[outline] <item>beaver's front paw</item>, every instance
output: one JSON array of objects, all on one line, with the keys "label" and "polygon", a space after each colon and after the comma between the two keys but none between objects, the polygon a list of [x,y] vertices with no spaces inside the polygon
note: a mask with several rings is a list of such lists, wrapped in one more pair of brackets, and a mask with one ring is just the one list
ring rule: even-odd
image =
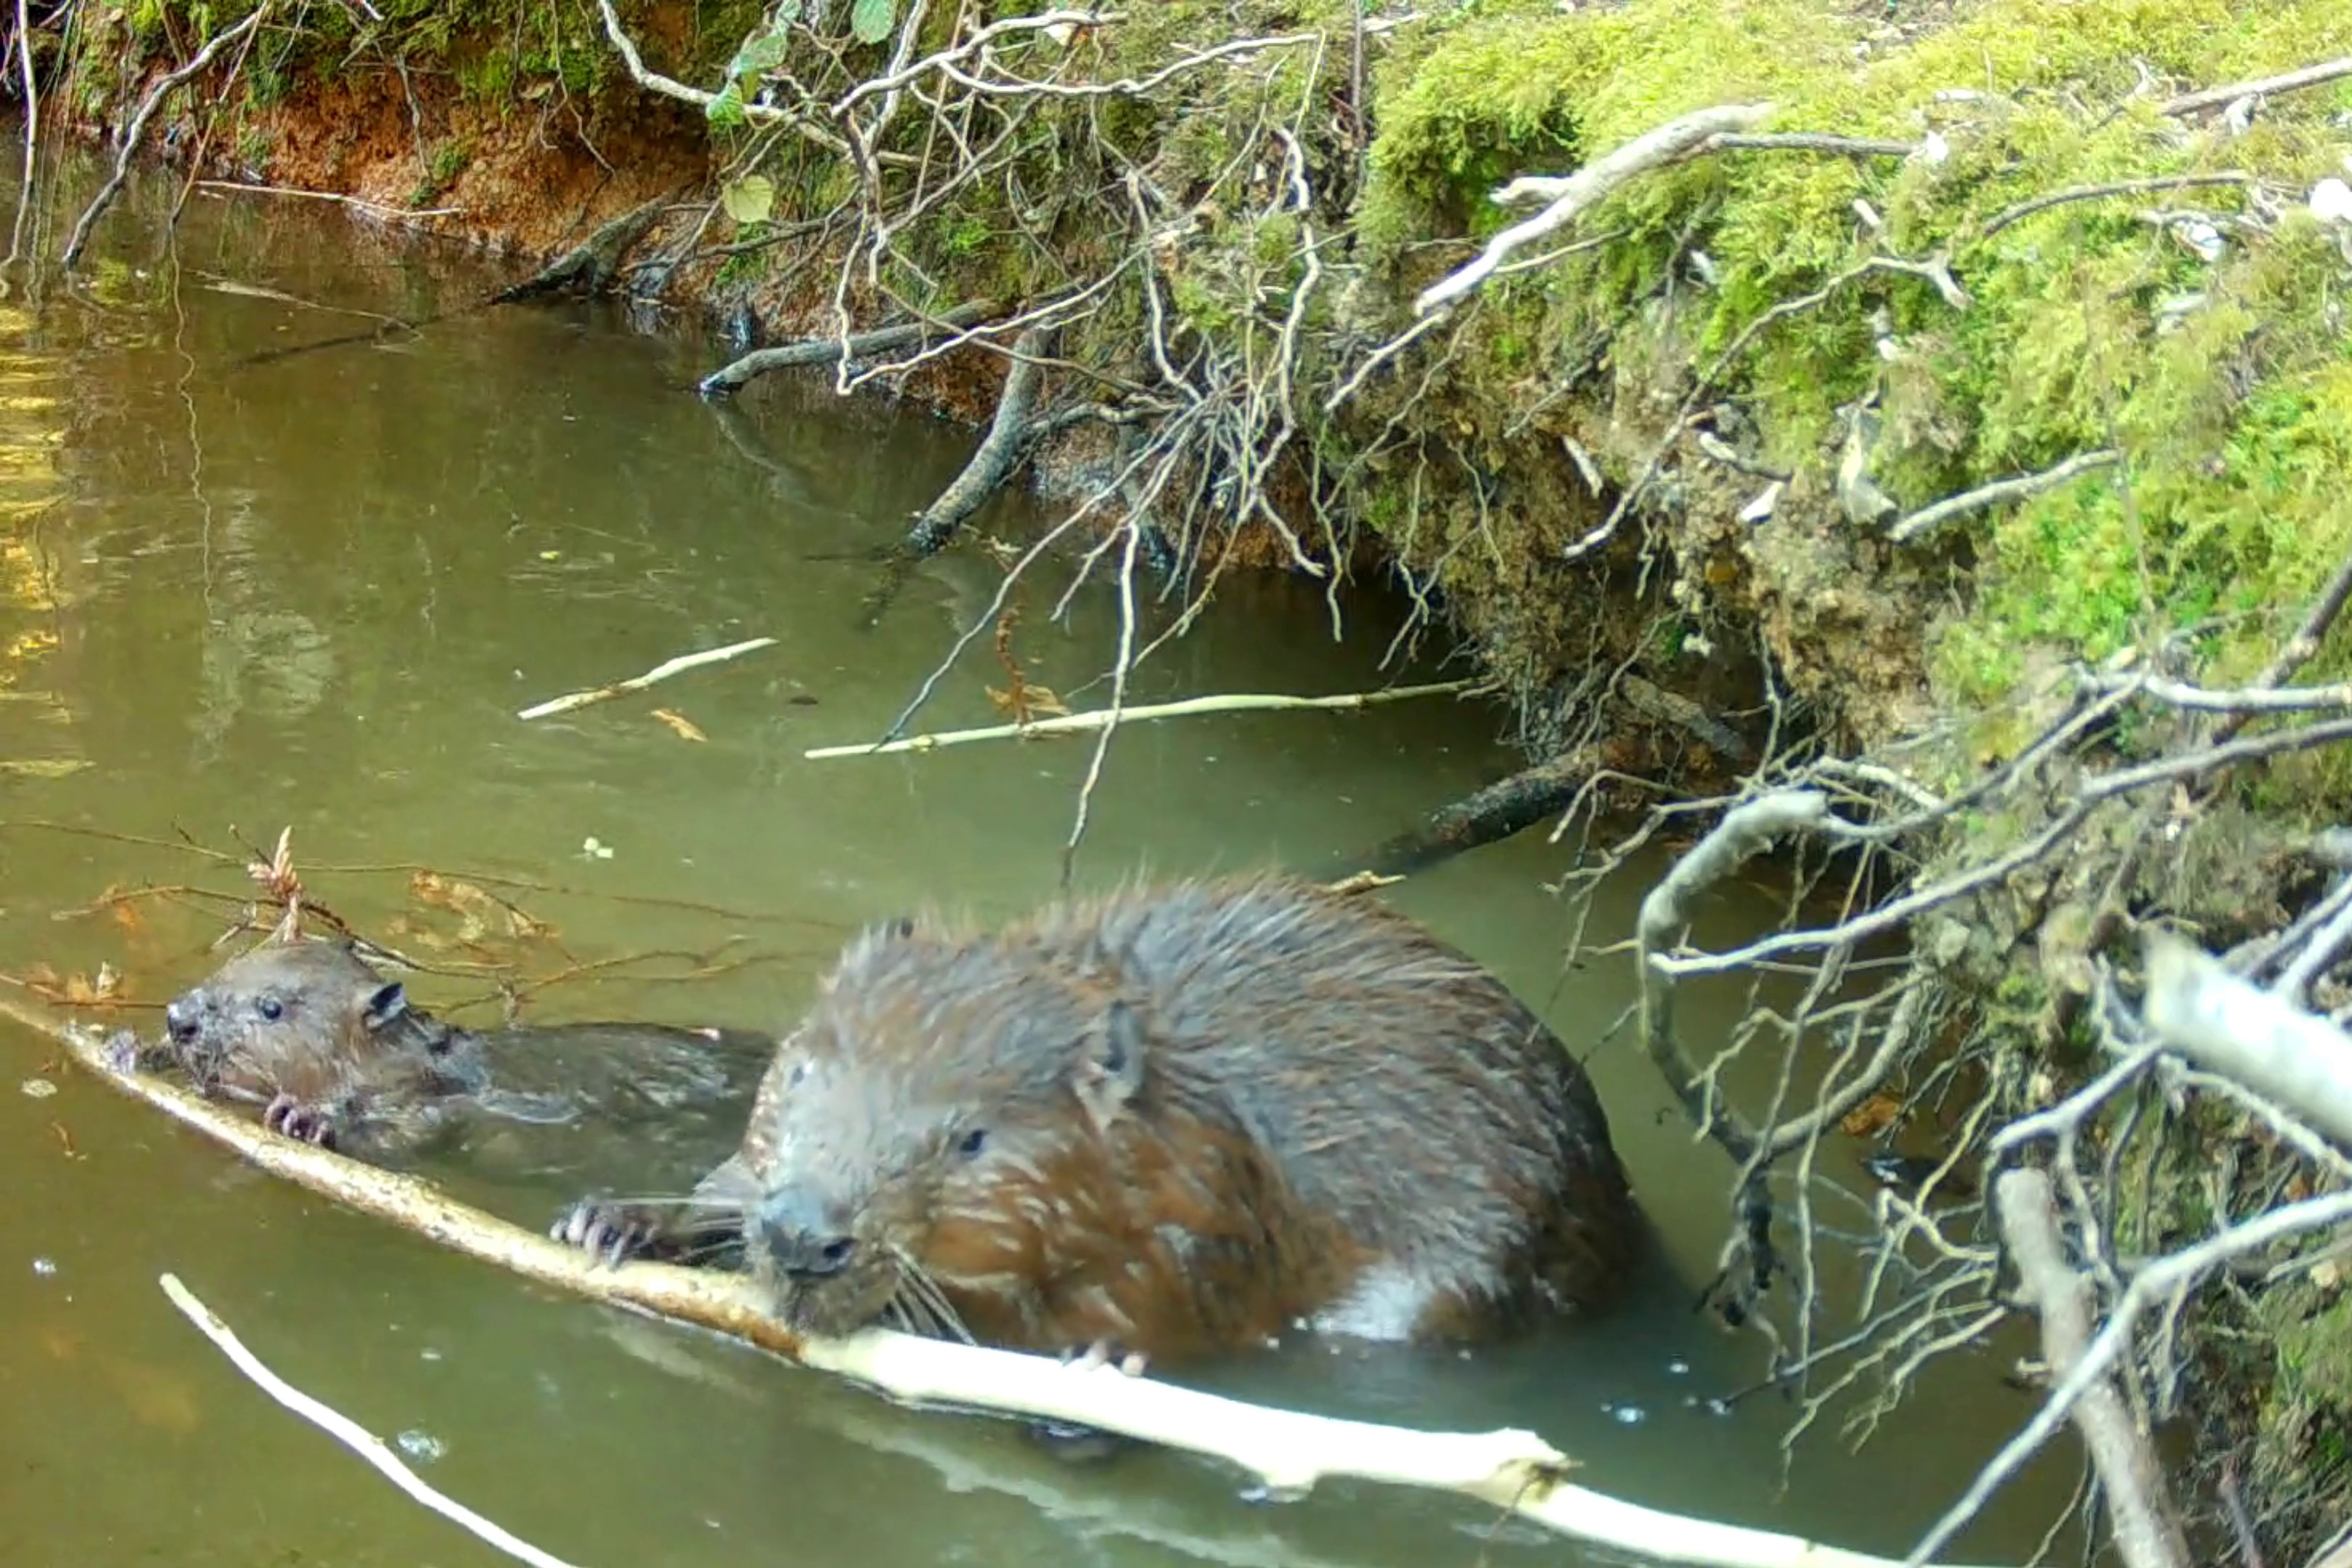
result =
[{"label": "beaver's front paw", "polygon": [[1108,1340],[1097,1340],[1091,1345],[1066,1350],[1060,1357],[1064,1364],[1089,1368],[1105,1365],[1115,1365],[1125,1376],[1137,1377],[1143,1375],[1148,1366],[1147,1357],[1139,1352],[1124,1351]]},{"label": "beaver's front paw", "polygon": [[549,1234],[553,1238],[587,1252],[593,1260],[615,1266],[631,1258],[651,1252],[663,1229],[659,1216],[646,1209],[592,1197],[577,1202],[551,1226]]},{"label": "beaver's front paw", "polygon": [[105,1062],[110,1069],[119,1074],[127,1075],[152,1069],[168,1058],[168,1048],[142,1043],[131,1030],[122,1029],[117,1031],[105,1041],[101,1048]]},{"label": "beaver's front paw", "polygon": [[332,1115],[327,1109],[303,1102],[288,1094],[280,1093],[272,1100],[263,1112],[262,1122],[265,1127],[288,1137],[329,1149],[335,1147],[336,1136]]}]

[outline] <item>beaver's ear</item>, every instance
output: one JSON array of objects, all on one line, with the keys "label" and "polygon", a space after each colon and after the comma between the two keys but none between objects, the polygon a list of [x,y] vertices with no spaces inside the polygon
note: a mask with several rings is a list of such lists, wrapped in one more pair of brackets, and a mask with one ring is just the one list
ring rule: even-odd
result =
[{"label": "beaver's ear", "polygon": [[1112,1002],[1098,1030],[1088,1033],[1073,1076],[1073,1087],[1084,1108],[1100,1129],[1107,1130],[1118,1118],[1141,1087],[1145,1068],[1145,1033],[1139,1015],[1129,1004],[1123,1000]]},{"label": "beaver's ear", "polygon": [[886,923],[887,933],[891,939],[902,941],[910,939],[916,932],[916,920],[910,915],[902,914],[893,918]]},{"label": "beaver's ear", "polygon": [[407,1010],[404,988],[399,982],[383,984],[369,997],[363,1008],[362,1018],[365,1027],[372,1031],[379,1029],[397,1020]]}]

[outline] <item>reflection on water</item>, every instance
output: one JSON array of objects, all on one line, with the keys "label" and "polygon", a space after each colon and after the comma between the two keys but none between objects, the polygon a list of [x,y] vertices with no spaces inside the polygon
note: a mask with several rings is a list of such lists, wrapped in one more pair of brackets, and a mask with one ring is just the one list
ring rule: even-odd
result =
[{"label": "reflection on water", "polygon": [[[528,998],[530,1016],[633,1014],[773,1027],[856,923],[928,904],[1001,918],[1052,893],[1087,745],[974,745],[931,756],[805,763],[803,748],[876,734],[995,590],[996,561],[974,547],[927,565],[877,635],[854,629],[877,545],[957,471],[971,437],[873,402],[842,405],[818,384],[778,384],[719,411],[679,391],[709,360],[698,343],[633,335],[590,309],[517,309],[454,317],[415,335],[251,362],[257,353],[349,332],[352,319],[268,296],[419,317],[482,289],[482,278],[314,215],[199,199],[166,248],[154,189],[131,191],[81,289],[12,296],[0,324],[0,969],[121,973],[128,996],[152,1004],[208,966],[203,949],[249,891],[241,862],[286,825],[316,897],[432,964],[415,994],[486,1018],[485,955],[570,979]],[[493,1560],[248,1388],[166,1305],[153,1278],[175,1270],[283,1374],[382,1434],[419,1434],[432,1479],[552,1551],[586,1563],[1066,1562],[1335,1565],[1573,1560],[1574,1552],[1439,1499],[1348,1489],[1279,1510],[1240,1504],[1229,1475],[1171,1455],[1074,1471],[997,1422],[908,1413],[702,1336],[550,1295],[268,1181],[56,1065],[11,1030],[0,1127],[0,1562],[447,1563]],[[1688,1137],[1622,1035],[1601,1037],[1632,996],[1622,963],[1559,972],[1564,915],[1541,885],[1564,861],[1537,836],[1415,878],[1395,900],[1503,973],[1583,1047],[1667,1256],[1610,1321],[1474,1356],[1296,1346],[1208,1379],[1254,1396],[1427,1426],[1531,1425],[1582,1459],[1591,1484],[1639,1500],[1899,1552],[2024,1408],[1978,1359],[1930,1378],[1885,1439],[1848,1456],[1828,1426],[1785,1478],[1775,1443],[1793,1407],[1769,1397],[1712,1409],[1759,1362],[1686,1310],[1718,1240],[1725,1163]],[[1354,714],[1236,715],[1130,728],[1115,745],[1079,870],[1085,880],[1321,859],[1373,842],[1511,765],[1486,708],[1418,701]],[[1391,612],[1368,599],[1336,646],[1311,584],[1234,580],[1203,625],[1138,675],[1133,701],[1226,690],[1341,691],[1380,685]],[[1056,627],[1051,574],[1022,595],[1026,676],[1069,696],[1101,673],[1117,612],[1093,592]],[[633,699],[522,724],[521,706],[754,635],[778,646]],[[2070,1459],[1977,1535],[1978,1553],[2021,1557],[2073,1479]],[[986,638],[924,716],[937,727],[993,721]],[[570,1194],[475,1182],[467,1194],[535,1223]],[[1691,1000],[1690,1028],[1726,1029],[1736,991]],[[1639,871],[1603,899],[1601,929],[1628,930]],[[1726,938],[1756,910],[1727,892],[1702,934]],[[546,929],[503,927],[475,889],[513,902]],[[1009,537],[1033,521],[1009,503],[982,521]],[[422,867],[465,873],[466,889],[415,880]]]}]

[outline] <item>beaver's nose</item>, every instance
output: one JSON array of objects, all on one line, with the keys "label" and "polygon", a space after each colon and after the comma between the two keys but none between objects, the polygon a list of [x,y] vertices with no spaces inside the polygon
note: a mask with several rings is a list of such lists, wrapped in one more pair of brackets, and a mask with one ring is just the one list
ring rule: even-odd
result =
[{"label": "beaver's nose", "polygon": [[856,1240],[834,1223],[823,1205],[805,1194],[789,1192],[772,1194],[762,1207],[761,1230],[771,1258],[788,1278],[811,1280],[838,1274],[846,1267],[856,1250]]},{"label": "beaver's nose", "polygon": [[167,1032],[173,1040],[183,1045],[193,1043],[201,1032],[200,1008],[194,994],[191,994],[168,1003],[164,1011]]}]

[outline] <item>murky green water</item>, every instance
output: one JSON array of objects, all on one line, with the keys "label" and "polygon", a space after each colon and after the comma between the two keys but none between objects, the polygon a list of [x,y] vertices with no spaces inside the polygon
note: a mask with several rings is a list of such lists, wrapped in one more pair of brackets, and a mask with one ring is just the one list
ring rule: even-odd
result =
[{"label": "murky green water", "polygon": [[[343,309],[415,314],[481,289],[485,277],[299,207],[194,201],[172,248],[156,223],[173,191],[133,190],[78,289],[17,271],[0,315],[0,971],[118,969],[151,1002],[196,975],[227,905],[187,893],[59,920],[113,886],[244,891],[241,868],[173,846],[264,844],[286,825],[314,894],[359,925],[447,961],[454,918],[411,903],[405,867],[486,878],[556,929],[529,968],[670,954],[549,992],[533,1011],[777,1025],[851,927],[923,903],[1003,916],[1051,894],[1087,747],[977,745],[925,757],[804,763],[803,747],[877,733],[994,589],[995,562],[963,549],[922,572],[878,636],[855,631],[869,550],[955,472],[969,435],[808,384],[761,386],[730,421],[682,391],[716,351],[574,308],[495,310],[400,338],[236,368],[239,358],[366,324],[219,286],[260,286]],[[153,1281],[174,1270],[282,1374],[375,1430],[437,1444],[428,1479],[555,1553],[593,1564],[1048,1563],[1365,1565],[1578,1560],[1575,1551],[1438,1498],[1343,1489],[1279,1510],[1244,1505],[1226,1473],[1173,1455],[1074,1470],[996,1423],[913,1414],[700,1336],[549,1294],[273,1183],[67,1069],[46,1099],[16,1090],[48,1060],[39,1040],[7,1026],[0,1058],[0,1562],[470,1564],[501,1560],[409,1502],[247,1384],[172,1310]],[[1302,1350],[1216,1373],[1218,1385],[1257,1397],[1427,1426],[1531,1425],[1583,1460],[1590,1483],[1633,1500],[1899,1553],[2025,1407],[1984,1358],[1953,1364],[1858,1456],[1825,1430],[1785,1478],[1775,1444],[1790,1407],[1768,1396],[1713,1414],[1705,1402],[1753,1378],[1759,1357],[1686,1310],[1718,1239],[1725,1163],[1692,1142],[1622,1035],[1592,1060],[1618,1138],[1670,1257],[1610,1322],[1474,1357]],[[1080,877],[1296,863],[1371,843],[1510,766],[1489,710],[1422,701],[1347,717],[1264,714],[1133,727],[1112,751]],[[1623,962],[1559,973],[1565,915],[1541,886],[1564,862],[1538,835],[1417,878],[1394,898],[1540,1002],[1572,1043],[1598,1036],[1631,995]],[[1364,602],[1339,645],[1310,585],[1234,582],[1213,616],[1139,676],[1137,701],[1219,690],[1342,691],[1378,686],[1391,612]],[[1073,693],[1102,670],[1117,622],[1108,593],[1082,593],[1066,633],[1045,620],[1061,577],[1029,592],[1019,642],[1031,679]],[[520,706],[752,635],[780,646],[636,698],[526,725]],[[1965,1543],[1978,1556],[2022,1560],[2072,1483],[2068,1458]],[[985,639],[924,718],[932,727],[992,721]],[[566,1194],[477,1184],[468,1195],[536,1223]],[[1641,868],[1604,897],[1597,936],[1628,930]],[[412,990],[439,1005],[481,994],[479,983],[426,975]],[[1727,1028],[1730,993],[1688,1005],[1690,1028]],[[1725,899],[1707,934],[1729,940],[1759,911]],[[709,738],[693,742],[648,715],[670,708]]]}]

